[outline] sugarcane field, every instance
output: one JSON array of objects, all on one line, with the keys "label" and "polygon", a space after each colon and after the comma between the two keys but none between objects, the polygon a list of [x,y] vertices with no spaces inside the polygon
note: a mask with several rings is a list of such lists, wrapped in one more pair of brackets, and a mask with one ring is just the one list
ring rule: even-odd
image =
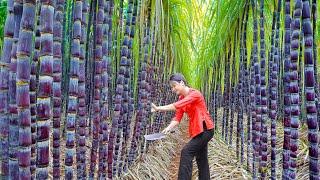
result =
[{"label": "sugarcane field", "polygon": [[320,64],[320,3],[315,0],[0,0],[0,180],[37,180],[56,179],[143,180],[239,180],[275,179],[320,180],[320,73],[317,69]]}]

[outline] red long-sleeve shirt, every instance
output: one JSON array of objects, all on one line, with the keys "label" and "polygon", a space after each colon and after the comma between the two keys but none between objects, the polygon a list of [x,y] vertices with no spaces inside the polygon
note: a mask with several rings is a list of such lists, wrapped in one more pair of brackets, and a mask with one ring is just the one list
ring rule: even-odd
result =
[{"label": "red long-sleeve shirt", "polygon": [[204,131],[203,125],[203,121],[204,121],[208,130],[212,129],[214,128],[214,124],[212,118],[211,118],[206,106],[204,98],[200,91],[190,88],[189,94],[184,97],[183,95],[179,96],[179,100],[172,104],[175,106],[176,110],[175,119],[180,123],[184,113],[185,111],[189,117],[189,134],[192,138],[196,136]]}]

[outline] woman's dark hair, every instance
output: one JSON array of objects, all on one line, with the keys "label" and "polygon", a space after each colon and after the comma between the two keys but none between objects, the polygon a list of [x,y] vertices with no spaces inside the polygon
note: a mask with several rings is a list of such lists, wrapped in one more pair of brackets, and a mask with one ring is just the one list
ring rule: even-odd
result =
[{"label": "woman's dark hair", "polygon": [[187,84],[187,83],[184,76],[182,75],[184,74],[179,73],[175,73],[171,75],[169,79],[170,81],[174,81],[178,82],[183,81],[186,86]]}]

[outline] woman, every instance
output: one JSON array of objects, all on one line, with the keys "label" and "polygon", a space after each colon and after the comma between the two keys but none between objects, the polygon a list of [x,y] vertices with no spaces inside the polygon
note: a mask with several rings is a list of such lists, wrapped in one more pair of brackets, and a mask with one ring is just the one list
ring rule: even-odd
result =
[{"label": "woman", "polygon": [[213,135],[214,124],[208,112],[203,95],[198,90],[191,88],[187,86],[186,81],[183,75],[179,73],[177,73],[170,76],[170,84],[172,91],[179,95],[179,100],[172,104],[161,106],[157,106],[152,104],[151,112],[160,111],[176,111],[175,116],[170,123],[162,132],[166,134],[173,128],[179,124],[185,111],[189,117],[189,134],[192,139],[182,148],[181,154],[178,177],[179,180],[191,180],[192,172],[192,162],[194,157],[196,157],[196,160],[199,171],[199,180],[209,180],[210,178],[209,168],[208,161],[208,142],[212,139]]}]

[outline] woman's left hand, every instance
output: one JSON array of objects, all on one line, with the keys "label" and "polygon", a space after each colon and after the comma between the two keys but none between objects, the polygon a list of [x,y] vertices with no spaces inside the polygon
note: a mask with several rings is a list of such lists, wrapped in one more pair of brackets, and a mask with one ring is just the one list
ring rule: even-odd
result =
[{"label": "woman's left hand", "polygon": [[170,128],[169,126],[165,128],[162,132],[162,133],[167,134],[169,134],[171,129]]}]

